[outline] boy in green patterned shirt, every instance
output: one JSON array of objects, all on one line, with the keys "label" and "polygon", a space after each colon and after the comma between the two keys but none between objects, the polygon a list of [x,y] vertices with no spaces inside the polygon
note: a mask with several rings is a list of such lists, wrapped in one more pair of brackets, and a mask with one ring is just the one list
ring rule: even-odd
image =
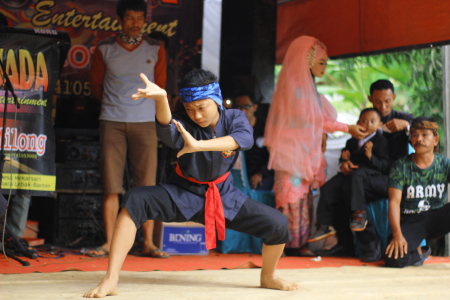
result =
[{"label": "boy in green patterned shirt", "polygon": [[385,263],[389,267],[421,266],[430,252],[422,253],[420,245],[424,238],[433,239],[438,238],[450,232],[450,204],[446,204],[447,184],[450,180],[450,159],[439,154],[439,141],[438,126],[433,118],[420,117],[413,120],[411,126],[411,142],[416,152],[397,161],[392,166],[389,177],[389,221],[393,233],[388,240]]}]

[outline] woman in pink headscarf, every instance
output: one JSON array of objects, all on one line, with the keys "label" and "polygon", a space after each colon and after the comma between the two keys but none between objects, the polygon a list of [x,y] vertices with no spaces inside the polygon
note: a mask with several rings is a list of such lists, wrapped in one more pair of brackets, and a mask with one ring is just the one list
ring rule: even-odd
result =
[{"label": "woman in pink headscarf", "polygon": [[322,95],[318,94],[315,83],[315,77],[322,77],[326,68],[328,58],[325,45],[313,37],[303,36],[293,41],[290,45],[285,56],[272,101],[266,124],[264,141],[270,153],[269,168],[275,169],[275,183],[274,187],[277,208],[288,217],[292,241],[286,244],[286,248],[294,248],[298,250],[305,245],[310,232],[312,197],[310,192],[312,184],[323,184],[325,180],[323,157],[321,149],[323,134],[339,131],[348,132],[357,139],[365,136],[364,128],[358,125],[347,125],[336,121],[337,114],[334,108]]}]

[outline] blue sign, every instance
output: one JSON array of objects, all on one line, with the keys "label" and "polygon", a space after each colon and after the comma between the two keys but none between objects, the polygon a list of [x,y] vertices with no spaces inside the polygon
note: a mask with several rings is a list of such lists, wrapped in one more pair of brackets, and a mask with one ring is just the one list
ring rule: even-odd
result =
[{"label": "blue sign", "polygon": [[184,227],[176,226],[164,225],[163,234],[163,250],[170,254],[175,254],[207,255],[208,251],[206,249],[205,235],[205,231],[204,227]]}]

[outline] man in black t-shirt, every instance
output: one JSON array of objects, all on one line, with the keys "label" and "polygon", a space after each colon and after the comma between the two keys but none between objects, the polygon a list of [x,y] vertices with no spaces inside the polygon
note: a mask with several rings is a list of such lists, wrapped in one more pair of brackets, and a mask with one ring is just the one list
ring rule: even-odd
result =
[{"label": "man in black t-shirt", "polygon": [[450,204],[446,204],[447,185],[450,181],[450,159],[439,155],[439,136],[437,123],[431,118],[420,117],[413,120],[411,127],[411,142],[416,152],[397,161],[392,166],[389,178],[389,220],[393,234],[389,238],[390,242],[386,250],[387,257],[385,261],[386,266],[390,267],[421,266],[429,253],[429,249],[423,254],[420,245],[424,238],[433,239],[441,237],[450,232]]}]

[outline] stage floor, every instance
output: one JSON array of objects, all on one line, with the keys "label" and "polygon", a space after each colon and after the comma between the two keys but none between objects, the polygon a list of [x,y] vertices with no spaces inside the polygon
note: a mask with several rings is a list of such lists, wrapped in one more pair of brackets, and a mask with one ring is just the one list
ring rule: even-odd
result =
[{"label": "stage floor", "polygon": [[[299,283],[301,289],[291,292],[285,292],[258,288],[260,269],[217,270],[136,272],[122,271],[119,284],[119,295],[107,299],[157,300],[188,299],[196,300],[209,299],[245,300],[252,299],[405,299],[450,299],[450,264],[426,264],[422,267],[410,267],[402,269],[391,269],[382,267],[364,266],[327,267],[303,269],[277,269],[277,276]],[[105,273],[104,271],[85,272],[75,271],[52,273],[6,274],[0,275],[0,299],[81,299],[83,293],[94,287],[101,279]]]}]

